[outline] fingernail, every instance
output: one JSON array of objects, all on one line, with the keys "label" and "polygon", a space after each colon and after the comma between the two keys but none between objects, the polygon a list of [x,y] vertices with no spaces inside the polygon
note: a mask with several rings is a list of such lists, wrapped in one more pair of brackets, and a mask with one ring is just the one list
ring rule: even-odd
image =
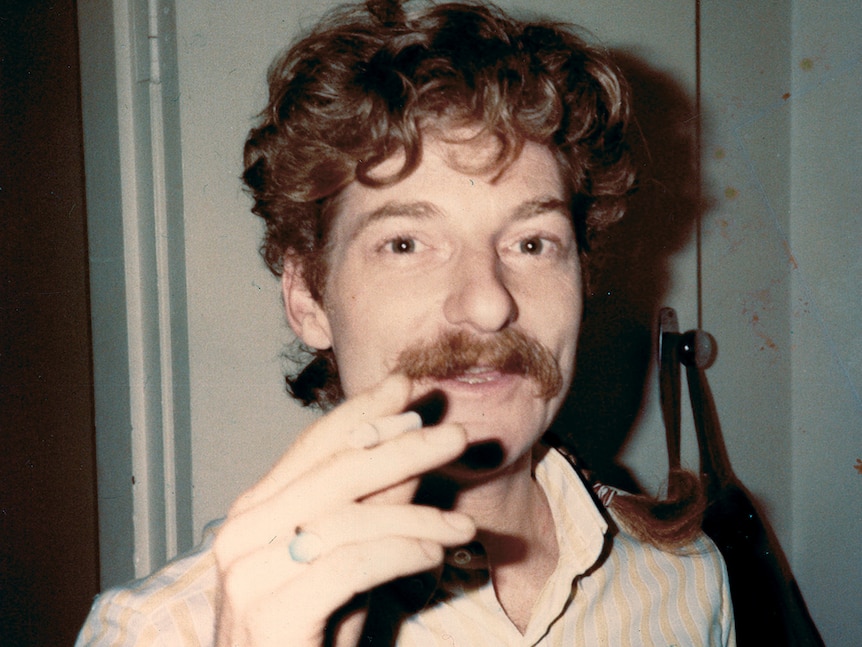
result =
[{"label": "fingernail", "polygon": [[419,540],[419,545],[423,551],[432,563],[439,563],[443,557],[443,549],[441,545],[435,542],[423,539]]},{"label": "fingernail", "polygon": [[382,418],[375,421],[364,421],[351,430],[348,440],[350,446],[359,449],[369,449],[378,445],[383,441],[401,433],[421,428],[422,424],[421,416],[414,412],[408,412]]},{"label": "fingernail", "polygon": [[449,511],[445,511],[442,513],[445,521],[452,527],[460,532],[474,534],[476,529],[473,520],[468,516],[461,513]]},{"label": "fingernail", "polygon": [[404,431],[409,431],[421,428],[423,424],[420,414],[414,411],[409,411],[395,416],[403,426]]},{"label": "fingernail", "polygon": [[465,431],[460,425],[450,424],[432,427],[425,427],[424,437],[429,444],[445,446],[450,446],[464,442]]},{"label": "fingernail", "polygon": [[374,424],[366,421],[351,430],[348,439],[348,444],[352,447],[358,449],[369,449],[376,446],[380,441],[380,432]]},{"label": "fingernail", "polygon": [[387,416],[374,421],[375,426],[379,429],[383,438],[387,439],[408,431],[418,429],[422,427],[422,420],[420,416],[414,412],[406,412],[404,413]]}]

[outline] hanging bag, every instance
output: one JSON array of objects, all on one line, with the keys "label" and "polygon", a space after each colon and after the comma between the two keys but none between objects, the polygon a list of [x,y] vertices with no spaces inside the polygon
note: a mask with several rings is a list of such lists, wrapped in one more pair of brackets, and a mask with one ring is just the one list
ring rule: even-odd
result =
[{"label": "hanging bag", "polygon": [[675,311],[664,307],[659,314],[659,377],[661,408],[666,430],[669,465],[671,469],[680,467],[680,400],[681,364],[685,369],[699,450],[700,468],[707,500],[702,527],[723,555],[728,572],[739,647],[772,646],[815,647],[824,645],[777,539],[749,493],[732,470],[721,432],[717,412],[705,371],[715,357],[715,342],[701,329],[680,335]]}]

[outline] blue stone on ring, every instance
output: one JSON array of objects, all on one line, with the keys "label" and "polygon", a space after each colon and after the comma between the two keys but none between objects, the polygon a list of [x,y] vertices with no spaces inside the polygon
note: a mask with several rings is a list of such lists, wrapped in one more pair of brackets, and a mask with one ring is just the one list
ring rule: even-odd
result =
[{"label": "blue stone on ring", "polygon": [[323,550],[323,543],[319,536],[312,532],[303,531],[301,528],[297,528],[296,533],[288,546],[290,555],[293,561],[298,563],[307,564],[312,562],[319,557]]}]

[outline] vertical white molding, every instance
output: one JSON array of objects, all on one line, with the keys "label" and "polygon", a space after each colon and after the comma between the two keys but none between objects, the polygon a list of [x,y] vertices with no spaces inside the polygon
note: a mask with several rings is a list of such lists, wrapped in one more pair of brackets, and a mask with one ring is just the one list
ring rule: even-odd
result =
[{"label": "vertical white molding", "polygon": [[168,559],[192,544],[190,449],[187,322],[185,290],[185,256],[182,198],[180,136],[175,16],[173,0],[148,0],[148,37],[150,61],[149,89],[150,109],[150,142],[152,154],[153,206],[157,283],[162,415],[161,449],[163,456],[162,484],[164,505],[164,536],[166,555]]},{"label": "vertical white molding", "polygon": [[168,244],[168,217],[169,208],[165,175],[166,159],[160,51],[159,9],[157,0],[148,0],[148,45],[150,61],[149,71],[150,142],[152,157],[152,175],[154,238],[158,308],[159,360],[161,370],[162,440],[162,487],[164,491],[164,538],[164,549],[167,555],[177,554],[176,504],[174,499],[176,492],[175,445],[174,441],[173,370],[172,330],[170,325],[171,305],[170,262]]},{"label": "vertical white molding", "polygon": [[153,251],[155,237],[149,233],[152,229],[151,156],[149,148],[148,47],[147,24],[145,8],[139,0],[115,0],[115,39],[117,55],[117,89],[119,113],[120,179],[122,191],[123,250],[125,269],[131,428],[134,542],[134,571],[137,578],[152,570],[165,550],[157,529],[163,522],[163,507],[157,499],[158,471],[161,461],[155,439],[160,422],[160,407],[153,397],[160,391],[158,333],[155,306],[157,300]]},{"label": "vertical white molding", "polygon": [[191,544],[191,491],[185,277],[177,75],[172,0],[80,0],[79,6],[84,114],[85,157],[90,237],[100,517],[103,587],[148,573]]}]

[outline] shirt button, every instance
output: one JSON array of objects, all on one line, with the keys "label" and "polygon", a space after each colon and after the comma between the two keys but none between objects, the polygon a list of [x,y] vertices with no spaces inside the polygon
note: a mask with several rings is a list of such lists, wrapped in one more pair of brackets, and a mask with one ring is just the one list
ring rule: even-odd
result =
[{"label": "shirt button", "polygon": [[463,566],[469,564],[472,559],[472,555],[469,550],[462,548],[455,551],[453,555],[453,560],[457,565]]}]

